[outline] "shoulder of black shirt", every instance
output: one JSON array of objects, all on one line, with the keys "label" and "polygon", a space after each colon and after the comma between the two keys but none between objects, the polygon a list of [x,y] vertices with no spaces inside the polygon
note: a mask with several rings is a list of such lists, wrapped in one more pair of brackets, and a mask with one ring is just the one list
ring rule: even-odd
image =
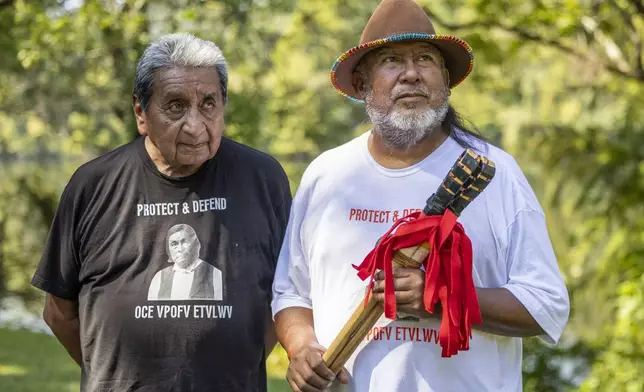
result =
[{"label": "shoulder of black shirt", "polygon": [[275,170],[282,172],[284,172],[283,167],[276,158],[269,154],[247,145],[225,137],[223,137],[220,149],[221,154],[229,155],[225,158],[231,158],[246,163],[251,163],[251,166],[264,169]]}]

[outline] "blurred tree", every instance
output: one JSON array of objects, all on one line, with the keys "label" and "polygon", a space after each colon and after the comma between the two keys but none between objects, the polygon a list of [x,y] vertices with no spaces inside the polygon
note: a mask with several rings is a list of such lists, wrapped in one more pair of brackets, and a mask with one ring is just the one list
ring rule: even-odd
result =
[{"label": "blurred tree", "polygon": [[[641,0],[447,0],[441,1],[417,0],[432,16],[439,34],[455,33],[474,46],[476,61],[471,77],[453,91],[453,104],[480,128],[484,135],[515,155],[535,188],[547,214],[551,236],[571,293],[573,309],[566,335],[558,347],[548,347],[531,338],[525,341],[525,391],[564,391],[581,384],[581,391],[644,390],[644,288],[642,260],[644,255],[644,179],[644,72],[643,68],[644,6]],[[28,285],[64,183],[79,164],[137,136],[131,109],[131,92],[136,60],[146,44],[163,33],[188,30],[221,46],[228,59],[231,71],[226,135],[275,155],[287,169],[294,191],[307,164],[323,151],[343,143],[369,128],[363,107],[340,96],[329,83],[329,68],[342,52],[357,44],[363,27],[380,0],[225,0],[216,2],[177,0],[148,1],[144,0],[104,1],[0,0],[0,168],[0,287],[28,298],[41,298]]]}]

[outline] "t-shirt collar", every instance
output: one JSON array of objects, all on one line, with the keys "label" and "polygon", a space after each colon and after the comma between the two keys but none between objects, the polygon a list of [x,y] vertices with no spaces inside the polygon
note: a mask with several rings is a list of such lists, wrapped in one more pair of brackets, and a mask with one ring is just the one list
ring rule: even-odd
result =
[{"label": "t-shirt collar", "polygon": [[201,264],[202,260],[198,258],[196,258],[198,259],[189,266],[189,267],[184,269],[179,267],[177,263],[174,263],[173,268],[175,272],[187,273],[191,273]]}]

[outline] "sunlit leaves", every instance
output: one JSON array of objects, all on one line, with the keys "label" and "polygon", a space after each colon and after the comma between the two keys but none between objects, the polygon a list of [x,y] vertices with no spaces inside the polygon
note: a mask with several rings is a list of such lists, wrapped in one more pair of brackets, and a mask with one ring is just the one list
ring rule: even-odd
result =
[{"label": "sunlit leaves", "polygon": [[[644,78],[638,68],[639,42],[644,36],[644,18],[635,1],[553,0],[417,0],[433,14],[437,32],[462,37],[474,47],[475,67],[469,78],[451,92],[452,103],[488,137],[515,156],[536,191],[548,217],[548,228],[574,303],[563,346],[551,350],[531,340],[526,341],[526,391],[557,390],[592,371],[582,390],[643,390],[644,372],[642,358],[644,242]],[[337,146],[369,128],[362,106],[340,96],[329,83],[329,71],[336,58],[359,42],[363,27],[379,1],[320,0],[127,1],[119,2],[87,0],[78,9],[64,9],[58,1],[18,1],[0,10],[0,153],[3,177],[0,183],[0,226],[11,235],[1,242],[12,290],[28,292],[28,281],[61,188],[79,163],[130,140],[136,133],[130,100],[135,64],[145,44],[164,33],[188,30],[221,46],[230,66],[229,101],[226,110],[226,135],[275,155],[286,169],[294,191],[307,164],[324,150]],[[560,374],[558,364],[565,360],[575,364],[567,374]]]}]

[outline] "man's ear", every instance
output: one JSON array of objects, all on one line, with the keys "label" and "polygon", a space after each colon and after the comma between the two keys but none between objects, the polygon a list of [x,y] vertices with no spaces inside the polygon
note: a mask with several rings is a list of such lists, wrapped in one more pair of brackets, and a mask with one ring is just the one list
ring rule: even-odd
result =
[{"label": "man's ear", "polygon": [[444,58],[441,57],[441,72],[442,70],[445,85],[448,89],[450,96],[451,94],[451,89],[449,88],[450,84],[450,79],[449,70],[446,68]]},{"label": "man's ear", "polygon": [[140,135],[147,136],[147,129],[146,114],[141,104],[135,95],[133,95],[132,98],[133,109],[136,121],[137,128]]},{"label": "man's ear", "polygon": [[364,100],[366,96],[367,92],[366,86],[366,82],[364,78],[364,75],[360,72],[355,71],[352,75],[352,84],[356,92],[359,99]]}]

